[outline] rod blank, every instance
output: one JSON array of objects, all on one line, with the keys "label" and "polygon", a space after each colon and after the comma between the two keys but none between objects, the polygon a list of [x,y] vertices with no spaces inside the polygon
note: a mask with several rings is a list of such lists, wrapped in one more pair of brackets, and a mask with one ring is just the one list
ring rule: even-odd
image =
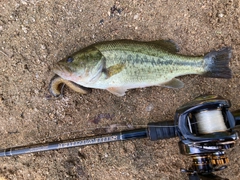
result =
[{"label": "rod blank", "polygon": [[82,146],[98,144],[110,142],[126,140],[130,139],[145,138],[147,137],[147,132],[146,128],[141,128],[143,129],[140,129],[125,131],[108,135],[95,136],[78,139],[62,141],[54,142],[51,143],[37,144],[26,146],[22,146],[4,149],[5,150],[0,151],[0,157],[9,156],[19,155],[24,154],[40,152],[45,151],[61,149],[65,148],[78,147]]}]

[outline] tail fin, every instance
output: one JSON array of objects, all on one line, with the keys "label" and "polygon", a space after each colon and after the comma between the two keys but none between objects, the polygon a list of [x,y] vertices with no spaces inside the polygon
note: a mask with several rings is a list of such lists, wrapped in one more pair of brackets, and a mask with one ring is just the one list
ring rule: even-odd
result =
[{"label": "tail fin", "polygon": [[230,62],[232,52],[230,47],[226,47],[218,51],[214,51],[210,52],[204,56],[205,64],[205,72],[203,75],[203,76],[215,78],[230,78],[232,77],[232,73],[230,68],[229,67],[229,60]]}]

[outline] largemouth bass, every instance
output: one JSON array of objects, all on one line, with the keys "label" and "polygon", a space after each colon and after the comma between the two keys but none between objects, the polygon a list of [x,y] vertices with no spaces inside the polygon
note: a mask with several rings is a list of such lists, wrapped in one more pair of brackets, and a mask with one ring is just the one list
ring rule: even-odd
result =
[{"label": "largemouth bass", "polygon": [[229,67],[229,63],[231,56],[231,47],[226,47],[219,51],[213,51],[203,56],[199,56],[197,57],[178,54],[178,48],[173,42],[161,40],[159,41],[144,42],[129,40],[116,40],[107,42],[97,43],[89,46],[58,62],[54,67],[53,71],[62,78],[66,80],[71,81],[84,87],[90,88],[105,89],[118,96],[123,96],[128,89],[138,88],[142,88],[150,86],[162,86],[174,88],[182,88],[185,84],[182,82],[174,77],[190,74],[198,74],[206,77],[219,78],[231,78],[232,74]]}]

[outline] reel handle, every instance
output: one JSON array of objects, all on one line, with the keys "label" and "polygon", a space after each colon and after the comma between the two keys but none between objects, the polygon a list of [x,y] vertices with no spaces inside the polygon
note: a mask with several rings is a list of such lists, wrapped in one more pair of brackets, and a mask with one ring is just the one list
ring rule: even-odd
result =
[{"label": "reel handle", "polygon": [[233,111],[232,114],[234,117],[235,121],[235,125],[238,129],[240,126],[240,108],[239,110]]}]

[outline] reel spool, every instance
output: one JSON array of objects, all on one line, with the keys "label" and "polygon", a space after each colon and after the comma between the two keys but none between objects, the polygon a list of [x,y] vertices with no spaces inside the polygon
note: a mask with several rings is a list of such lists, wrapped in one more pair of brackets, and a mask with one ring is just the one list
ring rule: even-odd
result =
[{"label": "reel spool", "polygon": [[218,109],[208,110],[204,110],[197,113],[195,115],[197,122],[197,123],[199,134],[207,134],[217,132],[222,132],[227,131],[227,128],[224,121],[224,118],[221,111],[222,111],[219,107]]},{"label": "reel spool", "polygon": [[225,169],[227,167],[226,165],[229,161],[225,154],[224,150],[234,147],[235,142],[238,138],[238,134],[232,129],[235,127],[235,120],[232,114],[228,109],[231,106],[230,101],[226,100],[219,96],[213,95],[203,95],[205,96],[200,96],[177,109],[175,117],[175,124],[178,128],[177,129],[177,133],[180,138],[179,147],[182,154],[191,156],[193,160],[190,170],[181,170],[190,174],[198,174],[203,175],[210,174],[214,171]]}]

